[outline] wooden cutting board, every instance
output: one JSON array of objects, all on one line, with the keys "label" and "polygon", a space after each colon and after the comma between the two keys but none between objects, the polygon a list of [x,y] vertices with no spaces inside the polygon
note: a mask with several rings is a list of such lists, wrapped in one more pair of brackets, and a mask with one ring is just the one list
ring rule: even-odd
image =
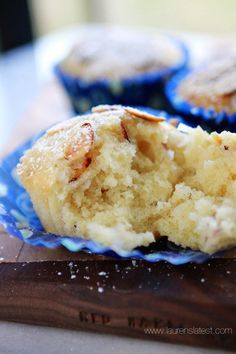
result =
[{"label": "wooden cutting board", "polygon": [[[213,260],[201,265],[191,264],[176,266],[163,262],[151,264],[143,261],[111,259],[107,257],[90,255],[85,253],[71,253],[63,248],[52,250],[27,245],[0,230],[0,320],[6,320],[69,328],[89,330],[141,337],[147,339],[161,340],[177,343],[236,350],[236,323],[235,319],[236,309],[236,258]],[[60,88],[53,82],[44,89],[20,123],[12,137],[7,149],[9,151],[30,136],[55,122],[68,117],[69,105]]]}]

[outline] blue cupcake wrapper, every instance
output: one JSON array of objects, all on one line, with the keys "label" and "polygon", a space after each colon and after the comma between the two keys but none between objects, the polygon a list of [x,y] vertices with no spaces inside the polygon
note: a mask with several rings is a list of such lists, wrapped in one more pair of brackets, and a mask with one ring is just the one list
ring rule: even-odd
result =
[{"label": "blue cupcake wrapper", "polygon": [[207,109],[203,107],[199,107],[195,106],[188,102],[182,97],[178,93],[178,87],[182,80],[186,78],[186,76],[190,74],[191,70],[186,69],[182,70],[172,77],[167,83],[165,89],[165,93],[168,100],[172,106],[178,114],[182,114],[186,120],[195,126],[200,124],[207,129],[219,131],[225,130],[236,131],[236,112],[232,115],[227,114],[227,112],[223,111],[219,113],[212,109]]},{"label": "blue cupcake wrapper", "polygon": [[186,46],[176,38],[170,37],[174,44],[178,47],[182,54],[182,60],[174,66],[160,70],[134,76],[130,78],[118,80],[112,80],[104,79],[90,82],[71,75],[63,71],[59,63],[54,67],[54,71],[57,77],[65,89],[70,99],[75,112],[80,113],[84,113],[92,107],[101,104],[112,104],[135,105],[140,105],[152,107],[160,109],[166,109],[167,102],[164,93],[164,82],[171,76],[178,71],[186,67],[188,63],[189,55]]},{"label": "blue cupcake wrapper", "polygon": [[[22,186],[16,174],[16,167],[20,158],[26,150],[30,148],[43,133],[31,139],[12,153],[0,161],[0,222],[8,233],[33,246],[41,246],[53,249],[62,246],[73,252],[83,251],[90,253],[104,255],[116,258],[129,258],[140,259],[152,262],[165,261],[177,265],[192,262],[201,263],[209,259],[227,257],[228,252],[226,251],[210,256],[199,251],[194,251],[177,246],[170,242],[164,237],[160,240],[147,247],[143,247],[130,251],[122,251],[118,253],[111,249],[91,240],[87,240],[81,237],[72,237],[47,233],[43,228],[33,208],[29,195]],[[161,115],[170,118],[168,114],[164,112],[145,108],[145,110],[156,115]]]}]

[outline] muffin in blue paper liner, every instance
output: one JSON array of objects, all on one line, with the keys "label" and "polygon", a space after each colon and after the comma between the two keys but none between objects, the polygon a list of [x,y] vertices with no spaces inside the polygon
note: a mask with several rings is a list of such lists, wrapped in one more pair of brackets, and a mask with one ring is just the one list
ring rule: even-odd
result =
[{"label": "muffin in blue paper liner", "polygon": [[208,130],[214,130],[218,131],[229,130],[235,132],[236,128],[236,56],[228,58],[216,60],[207,64],[200,68],[193,70],[182,70],[170,79],[166,86],[165,92],[168,99],[175,111],[182,115],[195,126],[199,124]]},{"label": "muffin in blue paper liner", "polygon": [[103,28],[85,34],[83,38],[72,50],[66,58],[55,67],[55,74],[65,89],[71,101],[73,107],[76,113],[84,113],[93,106],[101,104],[141,105],[161,109],[167,109],[167,102],[164,93],[164,82],[172,75],[187,65],[188,61],[188,52],[184,44],[177,39],[169,36],[157,36],[157,40],[148,36],[130,31],[117,30],[113,29],[108,30]]},{"label": "muffin in blue paper liner", "polygon": [[[93,241],[77,237],[61,236],[52,234],[45,232],[33,208],[28,194],[21,185],[16,174],[16,166],[24,152],[32,146],[38,137],[30,140],[15,151],[2,160],[0,164],[0,222],[9,234],[17,237],[25,242],[34,246],[43,246],[49,248],[56,248],[60,246],[64,246],[69,250],[74,252],[82,250],[91,253],[107,255],[114,257],[134,258],[141,259],[152,262],[162,261],[166,261],[176,265],[191,262],[201,263],[211,258],[227,257],[227,251],[220,252],[212,256],[201,252],[179,247],[170,242],[164,237],[147,247],[143,247],[130,251],[122,251],[118,253],[107,247]],[[165,114],[166,118],[169,115]]]}]

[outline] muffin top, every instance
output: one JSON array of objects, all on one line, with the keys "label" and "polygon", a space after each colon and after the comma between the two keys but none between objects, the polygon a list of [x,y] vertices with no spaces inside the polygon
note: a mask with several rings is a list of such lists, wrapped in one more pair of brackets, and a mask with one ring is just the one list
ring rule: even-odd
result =
[{"label": "muffin top", "polygon": [[160,35],[153,37],[147,34],[126,30],[112,28],[96,28],[98,29],[88,31],[84,33],[70,52],[60,65],[63,70],[69,74],[80,77],[85,80],[116,79],[128,78],[140,74],[171,67],[179,64],[183,59],[183,54],[181,50],[170,37]]},{"label": "muffin top", "polygon": [[217,112],[221,112],[224,111],[229,114],[234,114],[236,111],[236,54],[232,54],[230,58],[221,58],[208,63],[206,66],[189,74],[186,78],[183,79],[178,88],[178,94],[193,105],[209,109],[213,109]]}]

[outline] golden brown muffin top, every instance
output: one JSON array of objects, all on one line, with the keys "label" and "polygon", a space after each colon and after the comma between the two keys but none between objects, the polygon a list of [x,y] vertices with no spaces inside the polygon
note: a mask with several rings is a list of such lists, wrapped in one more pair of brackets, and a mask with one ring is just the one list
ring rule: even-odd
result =
[{"label": "golden brown muffin top", "polygon": [[134,75],[145,73],[161,69],[170,67],[179,63],[182,58],[182,52],[169,37],[160,35],[154,38],[150,35],[129,30],[124,30],[112,28],[96,28],[98,29],[88,31],[81,37],[61,64],[62,69],[68,73],[82,78],[86,80],[107,79],[116,79],[132,77]]},{"label": "golden brown muffin top", "polygon": [[217,112],[225,111],[229,114],[232,114],[236,112],[236,55],[230,56],[232,57],[215,60],[210,62],[204,67],[189,74],[181,83],[178,88],[179,95],[194,105],[209,109],[212,108]]}]

